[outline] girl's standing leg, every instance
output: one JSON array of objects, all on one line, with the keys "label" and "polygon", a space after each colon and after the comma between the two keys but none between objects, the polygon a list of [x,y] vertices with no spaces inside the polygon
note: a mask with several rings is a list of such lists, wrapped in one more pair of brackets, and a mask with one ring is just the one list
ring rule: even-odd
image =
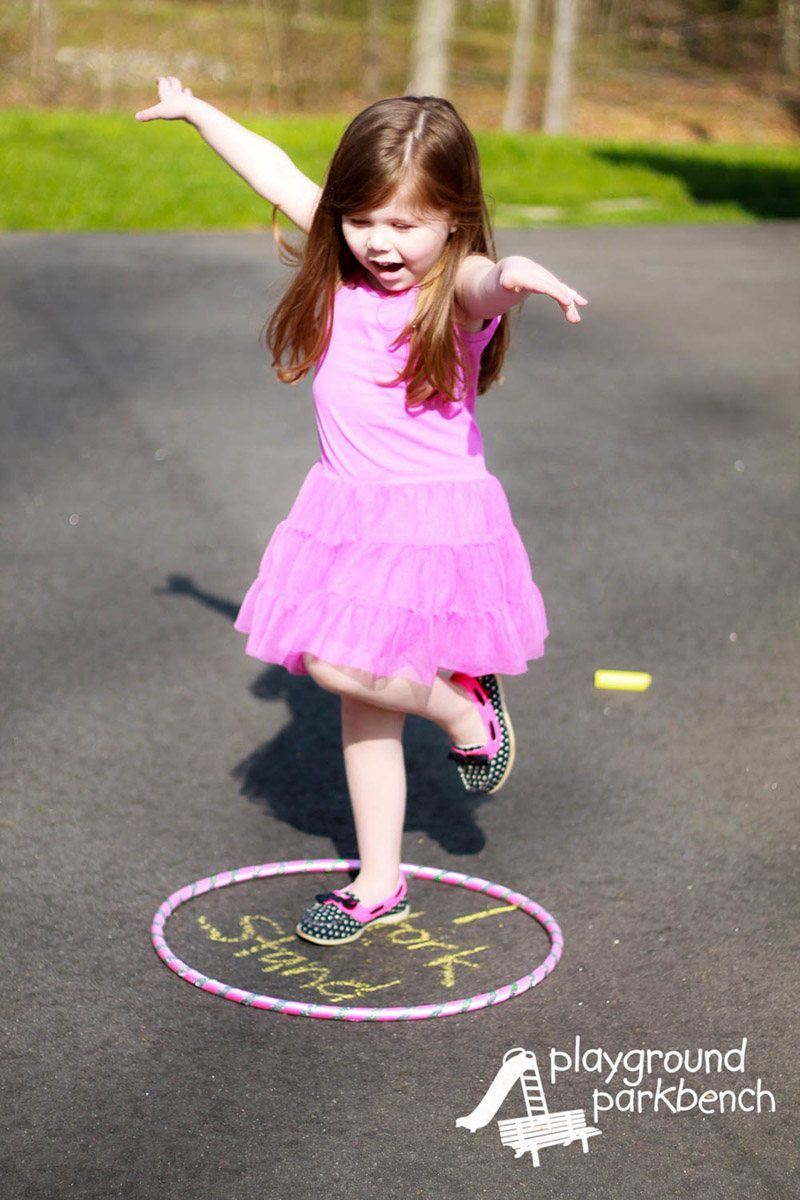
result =
[{"label": "girl's standing leg", "polygon": [[345,769],[356,829],[361,869],[356,879],[347,889],[357,895],[363,905],[369,906],[383,901],[397,887],[406,802],[406,776],[402,742],[405,713],[380,708],[344,694],[341,698],[342,729]]},{"label": "girl's standing leg", "polygon": [[475,704],[462,686],[438,675],[430,686],[399,678],[375,677],[356,669],[330,665],[307,653],[303,659],[310,676],[323,688],[340,696],[345,769],[356,828],[361,868],[357,877],[347,888],[366,907],[384,902],[397,888],[406,800],[406,777],[402,741],[405,714],[410,713],[427,718],[443,728],[455,744],[482,744],[486,737],[486,728]]}]

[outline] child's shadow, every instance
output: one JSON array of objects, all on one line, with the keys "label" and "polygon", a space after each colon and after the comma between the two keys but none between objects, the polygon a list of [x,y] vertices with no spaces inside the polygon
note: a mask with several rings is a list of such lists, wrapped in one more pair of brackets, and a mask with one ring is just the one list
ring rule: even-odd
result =
[{"label": "child's shadow", "polygon": [[[305,677],[292,675],[280,666],[268,666],[251,685],[251,692],[262,701],[284,701],[291,719],[275,737],[253,750],[231,773],[241,782],[241,793],[302,833],[330,838],[340,857],[357,857],[356,838],[343,770],[338,700]],[[421,831],[452,855],[476,854],[485,846],[485,838],[473,815],[480,801],[462,792],[454,769],[447,759],[445,736],[428,722],[410,716],[406,723],[405,744],[408,780],[408,800],[405,829]],[[158,594],[184,594],[233,620],[239,608],[232,601],[201,591],[190,577],[171,575],[165,588],[157,589]]]}]

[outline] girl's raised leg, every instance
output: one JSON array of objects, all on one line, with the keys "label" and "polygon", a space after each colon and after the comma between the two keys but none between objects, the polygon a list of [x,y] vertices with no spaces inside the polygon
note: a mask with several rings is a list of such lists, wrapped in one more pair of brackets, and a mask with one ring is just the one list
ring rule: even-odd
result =
[{"label": "girl's raised leg", "polygon": [[441,727],[455,745],[480,745],[486,740],[486,730],[475,704],[460,685],[438,675],[431,686],[400,678],[375,677],[354,668],[334,666],[307,654],[303,657],[306,668],[313,679],[326,690],[364,702],[374,707],[401,713],[411,713],[429,719]]},{"label": "girl's raised leg", "polygon": [[492,673],[475,678],[461,673],[450,679],[437,674],[431,686],[396,677],[375,677],[362,670],[329,664],[307,653],[303,660],[311,677],[325,689],[383,710],[420,715],[439,725],[449,736],[452,743],[450,757],[454,759],[463,785],[469,793],[492,794],[503,786],[513,767],[515,752],[514,730],[505,704],[500,678]]}]

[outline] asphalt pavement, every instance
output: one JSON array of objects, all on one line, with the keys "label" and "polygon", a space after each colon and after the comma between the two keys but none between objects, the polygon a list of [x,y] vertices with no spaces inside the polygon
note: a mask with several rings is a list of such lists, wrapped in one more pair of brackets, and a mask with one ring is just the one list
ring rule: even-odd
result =
[{"label": "asphalt pavement", "polygon": [[[516,323],[504,383],[480,401],[489,466],[503,481],[549,611],[548,655],[506,686],[518,734],[518,765],[505,789],[489,801],[461,794],[439,730],[409,721],[406,861],[496,882],[537,901],[564,929],[563,959],[539,985],[479,1011],[409,1022],[322,1020],[238,1004],[189,985],[155,956],[148,927],[159,904],[183,885],[248,864],[352,857],[356,852],[339,757],[336,702],[307,681],[247,658],[231,621],[273,527],[283,517],[317,452],[309,385],[278,385],[258,336],[284,278],[269,235],[7,235],[0,238],[2,745],[2,1195],[5,1200],[124,1200],[474,1198],[787,1200],[796,1197],[800,1163],[798,1016],[798,432],[800,225],[560,230],[503,234],[500,246],[535,256],[591,298],[580,327],[569,326],[553,303],[530,299]],[[320,872],[246,881],[187,900],[164,926],[171,952],[194,969],[233,988],[317,1006],[406,1008],[483,995],[530,975],[549,953],[544,928],[496,899],[439,882],[411,881],[411,920],[331,951],[296,941],[292,925],[313,894],[345,879]],[[595,689],[596,668],[649,671],[653,686],[641,693]],[[555,1133],[514,1125],[524,1152],[502,1145],[498,1121],[518,1121],[547,1107]],[[498,1072],[511,1049],[527,1049],[527,1086]]]}]

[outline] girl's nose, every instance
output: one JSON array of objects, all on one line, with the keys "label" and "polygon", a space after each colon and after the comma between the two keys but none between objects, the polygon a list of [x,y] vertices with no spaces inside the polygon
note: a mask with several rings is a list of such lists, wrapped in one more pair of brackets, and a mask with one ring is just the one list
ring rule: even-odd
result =
[{"label": "girl's nose", "polygon": [[382,251],[388,249],[388,241],[386,231],[377,228],[370,231],[367,241],[367,248],[371,251]]}]

